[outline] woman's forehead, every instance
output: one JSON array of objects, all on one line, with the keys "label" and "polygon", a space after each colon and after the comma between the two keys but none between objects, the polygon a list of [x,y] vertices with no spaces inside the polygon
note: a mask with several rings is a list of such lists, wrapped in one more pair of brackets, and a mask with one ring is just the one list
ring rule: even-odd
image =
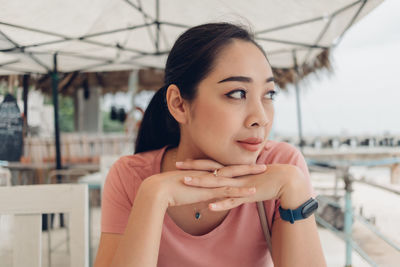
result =
[{"label": "woman's forehead", "polygon": [[250,78],[251,82],[260,80],[264,81],[272,76],[272,70],[264,54],[257,46],[250,42],[238,40],[235,41],[223,48],[215,60],[212,69],[208,77],[214,80],[220,79],[216,82],[220,82],[221,78],[225,79],[231,77],[241,76]]}]

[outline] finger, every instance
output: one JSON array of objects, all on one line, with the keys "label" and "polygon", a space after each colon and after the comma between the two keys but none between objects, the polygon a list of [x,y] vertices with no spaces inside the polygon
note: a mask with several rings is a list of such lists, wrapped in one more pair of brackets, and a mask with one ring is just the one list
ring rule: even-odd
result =
[{"label": "finger", "polygon": [[256,188],[254,187],[231,187],[227,186],[229,187],[225,187],[213,189],[214,193],[215,193],[214,197],[219,198],[235,198],[246,197],[254,195],[256,192]]},{"label": "finger", "polygon": [[217,174],[218,176],[231,177],[235,177],[247,175],[252,174],[257,174],[261,173],[265,171],[267,167],[265,164],[251,164],[249,165],[232,165],[224,167],[218,170]]},{"label": "finger", "polygon": [[245,198],[226,198],[224,200],[212,203],[209,204],[209,209],[215,211],[229,210],[239,206],[249,201]]},{"label": "finger", "polygon": [[245,181],[242,179],[236,179],[225,177],[216,177],[212,174],[207,174],[209,175],[204,175],[200,177],[187,176],[183,178],[183,183],[187,185],[200,187],[207,188],[215,188],[229,186],[239,187],[244,185]]},{"label": "finger", "polygon": [[[201,188],[197,188],[196,190],[196,194],[193,195],[195,195],[200,193],[201,198],[205,200],[214,199],[218,201],[222,199],[233,198],[240,198],[253,197],[256,193],[256,188],[254,187],[223,187],[219,188],[211,189]],[[192,190],[194,189],[193,187]]]},{"label": "finger", "polygon": [[201,160],[187,160],[183,162],[176,162],[176,167],[179,169],[201,170],[206,171],[214,171],[215,169],[219,169],[224,167],[224,166],[217,162],[212,160],[205,160],[207,159]]}]

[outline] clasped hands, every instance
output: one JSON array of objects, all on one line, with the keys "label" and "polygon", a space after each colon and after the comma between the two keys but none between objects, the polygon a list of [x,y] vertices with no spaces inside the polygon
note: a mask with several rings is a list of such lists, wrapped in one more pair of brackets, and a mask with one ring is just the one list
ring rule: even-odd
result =
[{"label": "clasped hands", "polygon": [[209,208],[215,211],[228,210],[236,207],[242,204],[279,198],[282,194],[289,183],[300,179],[295,178],[302,175],[300,170],[296,166],[284,164],[273,164],[269,165],[261,164],[239,165],[232,165],[224,166],[217,162],[212,160],[187,160],[183,162],[176,162],[177,170],[206,171],[206,174],[195,176],[186,176],[180,181],[185,185],[190,187],[209,188],[219,188],[223,187],[226,192],[226,197],[220,199],[216,202],[210,204]]}]

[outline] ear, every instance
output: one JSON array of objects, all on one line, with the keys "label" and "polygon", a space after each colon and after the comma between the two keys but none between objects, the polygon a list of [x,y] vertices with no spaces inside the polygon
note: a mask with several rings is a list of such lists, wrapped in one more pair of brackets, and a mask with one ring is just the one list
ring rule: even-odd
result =
[{"label": "ear", "polygon": [[174,84],[172,84],[168,86],[166,94],[166,98],[169,111],[178,123],[184,124],[187,123],[189,114],[189,108],[186,101],[181,97],[180,91],[178,87]]}]

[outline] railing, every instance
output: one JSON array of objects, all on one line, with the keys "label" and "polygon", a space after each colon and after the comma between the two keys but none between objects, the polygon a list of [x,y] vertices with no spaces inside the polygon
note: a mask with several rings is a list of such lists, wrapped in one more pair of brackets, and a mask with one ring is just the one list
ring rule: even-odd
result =
[{"label": "railing", "polygon": [[[61,157],[63,163],[98,163],[100,155],[119,155],[133,153],[134,143],[134,137],[123,134],[104,134],[75,133],[71,134],[61,134]],[[21,161],[34,163],[41,162],[54,162],[55,156],[55,147],[53,138],[35,137],[26,137],[24,140],[24,155]]]},{"label": "railing", "polygon": [[374,148],[384,147],[386,148],[391,147],[395,147],[400,148],[400,135],[380,135],[374,136],[370,135],[348,136],[338,136],[308,136],[304,137],[300,141],[299,137],[287,136],[277,136],[274,140],[287,142],[297,146],[300,146],[301,143],[303,147],[311,147],[316,149],[323,148],[332,148],[336,149],[342,147],[346,147],[357,148],[355,147]]},{"label": "railing", "polygon": [[386,166],[400,163],[400,158],[390,158],[371,161],[354,161],[344,160],[328,161],[330,162],[307,159],[307,162],[311,170],[336,172],[334,192],[337,197],[338,184],[337,179],[342,178],[345,184],[345,207],[341,207],[338,203],[321,196],[317,198],[322,202],[328,203],[343,210],[344,208],[344,232],[340,231],[333,226],[317,214],[316,217],[317,222],[332,232],[346,242],[346,266],[352,266],[352,250],[356,251],[362,258],[372,266],[379,266],[371,258],[352,238],[352,232],[353,218],[361,222],[362,223],[377,236],[384,241],[390,246],[400,252],[400,247],[388,237],[379,231],[376,227],[363,217],[358,215],[353,214],[352,205],[352,200],[351,195],[353,191],[353,182],[365,184],[395,194],[400,195],[400,191],[393,188],[391,188],[361,179],[356,179],[350,174],[349,169],[352,166]]}]

